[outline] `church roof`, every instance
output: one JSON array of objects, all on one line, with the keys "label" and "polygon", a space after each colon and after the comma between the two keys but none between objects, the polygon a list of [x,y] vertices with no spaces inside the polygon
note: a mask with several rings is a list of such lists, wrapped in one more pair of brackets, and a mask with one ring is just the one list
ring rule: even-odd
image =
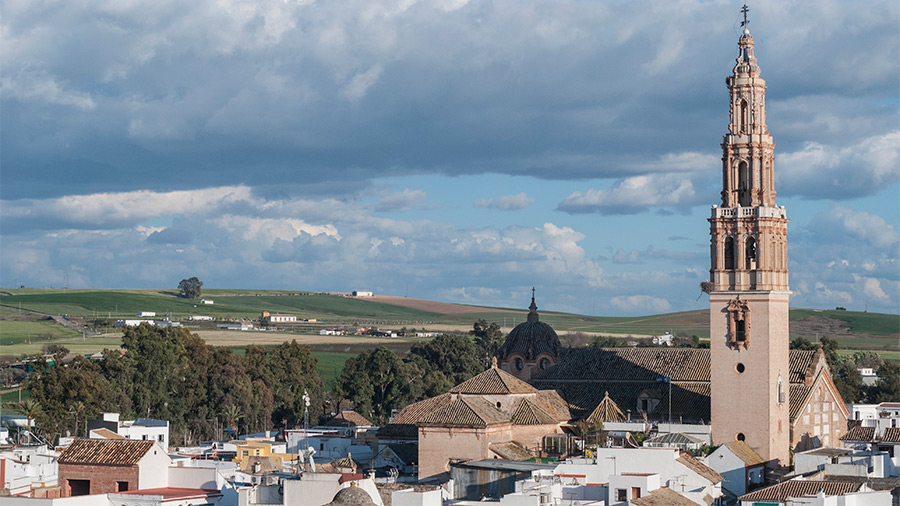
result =
[{"label": "church roof", "polygon": [[559,423],[559,420],[554,417],[528,399],[524,399],[519,405],[511,417],[514,424],[519,425],[554,425]]},{"label": "church roof", "polygon": [[570,406],[556,390],[539,390],[533,400],[534,403],[542,409],[553,416],[560,421],[567,421],[573,418]]},{"label": "church roof", "polygon": [[612,421],[617,422],[624,421],[626,417],[622,411],[610,397],[607,390],[603,399],[588,417],[587,420],[592,423],[601,422],[607,422]]},{"label": "church roof", "polygon": [[485,371],[462,383],[450,389],[450,393],[475,394],[503,394],[536,393],[537,389],[525,382],[506,372],[495,367],[491,367]]},{"label": "church roof", "polygon": [[[622,409],[636,411],[641,396],[649,396],[659,401],[653,413],[669,413],[669,384],[658,380],[671,377],[672,415],[674,421],[680,418],[708,422],[710,418],[710,349],[634,348],[576,348],[568,350],[561,362],[539,373],[532,381],[535,387],[543,390],[556,390],[569,404],[573,418],[585,418],[590,416],[605,397],[605,392]],[[824,366],[816,351],[790,350],[790,407],[792,418],[802,409],[813,382],[810,376],[819,373]]]},{"label": "church roof", "polygon": [[519,353],[529,360],[534,360],[540,353],[548,353],[556,357],[561,356],[563,349],[556,333],[550,325],[539,321],[536,304],[533,295],[527,320],[513,328],[497,352],[497,356],[501,359],[506,359],[513,353]]},{"label": "church roof", "polygon": [[510,417],[480,397],[459,397],[442,407],[425,415],[417,425],[473,427],[484,427],[506,423],[510,423]]},{"label": "church roof", "polygon": [[452,399],[451,394],[447,393],[411,404],[402,410],[386,425],[381,427],[377,434],[379,438],[391,438],[416,439],[418,432],[416,425],[423,417],[433,411],[450,403]]}]

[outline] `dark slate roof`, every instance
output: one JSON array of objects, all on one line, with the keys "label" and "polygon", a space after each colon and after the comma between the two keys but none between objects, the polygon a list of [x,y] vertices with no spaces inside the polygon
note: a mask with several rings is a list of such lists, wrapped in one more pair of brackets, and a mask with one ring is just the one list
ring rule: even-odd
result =
[{"label": "dark slate roof", "polygon": [[66,448],[57,460],[58,464],[128,466],[137,464],[154,446],[154,441],[119,439],[110,440],[106,439],[85,439],[79,438]]},{"label": "dark slate roof", "polygon": [[516,326],[508,335],[505,341],[497,351],[497,356],[501,359],[507,359],[511,353],[519,353],[529,360],[533,360],[540,354],[545,352],[557,357],[561,357],[563,349],[559,339],[552,327],[545,323],[539,321],[536,304],[533,297],[526,321]]},{"label": "dark slate roof", "polygon": [[387,445],[398,458],[408,465],[413,465],[418,464],[418,444],[390,444]]}]

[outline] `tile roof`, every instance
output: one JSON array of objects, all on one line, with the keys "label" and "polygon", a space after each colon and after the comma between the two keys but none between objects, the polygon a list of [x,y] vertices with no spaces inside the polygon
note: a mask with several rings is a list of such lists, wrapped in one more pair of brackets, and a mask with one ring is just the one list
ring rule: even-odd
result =
[{"label": "tile roof", "polygon": [[128,439],[111,430],[106,428],[92,429],[90,433],[94,435],[98,439]]},{"label": "tile roof", "polygon": [[502,359],[506,359],[513,353],[519,353],[529,360],[534,360],[540,353],[547,353],[556,357],[560,357],[564,350],[556,333],[550,325],[539,321],[536,303],[533,297],[526,321],[515,326],[498,349],[496,355]]},{"label": "tile roof", "polygon": [[608,390],[606,391],[603,399],[588,417],[587,420],[592,423],[613,421],[618,422],[624,421],[626,417],[621,410],[609,396]]},{"label": "tile roof", "polygon": [[720,482],[725,479],[723,476],[687,453],[681,453],[676,460],[713,484]]},{"label": "tile roof", "polygon": [[849,430],[847,433],[840,437],[840,441],[849,441],[872,442],[875,438],[875,427],[866,427],[858,426]]},{"label": "tile roof", "polygon": [[881,442],[886,443],[900,443],[900,428],[896,427],[889,427],[885,428],[884,432],[880,438],[879,438]]},{"label": "tile roof", "polygon": [[633,500],[629,503],[635,506],[695,506],[698,504],[681,495],[669,488],[662,487],[655,490],[650,491],[649,495]]},{"label": "tile roof", "polygon": [[59,457],[57,461],[60,464],[81,464],[96,465],[129,466],[137,464],[154,446],[154,441],[119,439],[110,440],[104,439],[85,439],[81,438],[75,440]]},{"label": "tile roof", "polygon": [[675,381],[709,381],[710,375],[709,349],[625,348],[573,348],[567,352],[562,362],[538,374],[536,380],[636,380],[653,381],[661,377],[668,377]]},{"label": "tile roof", "polygon": [[393,438],[416,439],[418,434],[416,425],[424,416],[441,407],[445,406],[451,402],[452,398],[451,394],[447,393],[431,398],[427,399],[411,404],[402,410],[393,418],[389,424],[381,427],[377,433],[379,438]]},{"label": "tile roof", "polygon": [[876,491],[885,490],[891,490],[900,487],[900,478],[895,477],[883,478],[875,478],[867,476],[830,475],[825,475],[823,480],[828,481],[855,483],[865,483],[868,488]]},{"label": "tile roof", "polygon": [[790,420],[796,420],[800,415],[802,410],[806,404],[806,400],[809,394],[812,390],[812,386],[809,386],[801,384],[791,384],[789,388],[789,416]]},{"label": "tile roof", "polygon": [[487,370],[456,386],[450,389],[450,393],[475,394],[503,394],[536,393],[537,389],[525,382],[506,372],[494,367],[492,367]]},{"label": "tile roof", "polygon": [[536,405],[560,421],[568,421],[574,418],[572,415],[569,404],[563,399],[557,391],[553,390],[539,390],[533,400]]},{"label": "tile roof", "polygon": [[519,425],[556,425],[560,421],[526,398],[519,405],[514,412],[511,418],[514,424]]},{"label": "tile roof", "polygon": [[808,480],[790,480],[745,494],[738,498],[742,501],[751,501],[770,500],[783,501],[789,498],[816,496],[822,490],[826,496],[838,496],[857,491],[861,488],[862,483],[855,483],[831,481]]},{"label": "tile roof", "polygon": [[518,443],[514,442],[507,442],[505,443],[497,443],[489,445],[489,450],[493,452],[501,458],[505,460],[518,461],[522,461],[532,459],[534,456]]},{"label": "tile roof", "polygon": [[733,441],[729,442],[725,442],[723,446],[727,447],[730,451],[743,461],[748,466],[752,466],[765,463],[765,461],[748,445],[743,441]]},{"label": "tile roof", "polygon": [[374,424],[373,423],[354,410],[343,410],[331,419],[324,425],[329,426],[345,426],[370,427]]},{"label": "tile roof", "polygon": [[480,397],[459,397],[448,404],[426,415],[419,421],[417,425],[434,426],[485,427],[499,424],[510,423],[510,418],[491,404]]},{"label": "tile roof", "polygon": [[812,373],[816,351],[808,350],[790,350],[789,358],[790,380],[790,384],[800,384],[804,383],[808,374]]}]

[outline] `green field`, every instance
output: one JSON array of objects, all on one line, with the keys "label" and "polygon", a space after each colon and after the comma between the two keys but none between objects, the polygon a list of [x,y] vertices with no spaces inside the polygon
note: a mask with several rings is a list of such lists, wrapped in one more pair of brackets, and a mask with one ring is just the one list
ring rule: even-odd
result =
[{"label": "green field", "polygon": [[44,344],[62,339],[81,337],[81,333],[48,320],[39,321],[0,320],[0,347],[24,344],[36,344],[38,349]]},{"label": "green field", "polygon": [[[168,312],[173,319],[184,321],[190,315],[205,315],[221,319],[256,319],[263,311],[287,313],[319,321],[277,336],[286,340],[305,332],[313,334],[326,325],[374,325],[380,328],[398,329],[402,327],[446,331],[470,330],[473,322],[481,318],[500,324],[505,332],[525,320],[526,312],[522,309],[485,308],[483,312],[476,308],[462,312],[435,313],[371,300],[308,292],[245,290],[204,290],[203,298],[216,301],[211,305],[200,305],[199,301],[179,298],[175,290],[108,290],[10,289],[0,293],[0,355],[36,354],[46,342],[58,342],[76,353],[91,353],[107,347],[118,347],[120,334],[116,332],[105,338],[90,337],[83,339],[76,332],[47,321],[38,321],[39,314],[66,315],[83,318],[86,325],[102,325],[96,330],[107,331],[112,319],[132,317],[139,311],[155,311],[160,318]],[[797,309],[791,308],[791,337],[803,336],[815,341],[821,334],[836,338],[843,348],[880,351],[891,357],[900,352],[900,315],[845,311]],[[665,333],[696,335],[703,339],[709,339],[709,322],[708,309],[684,312],[633,317],[603,317],[541,311],[541,321],[548,323],[561,335],[570,332],[624,336],[646,336]],[[358,353],[381,344],[355,344],[351,346],[316,344],[311,347],[316,353],[335,354],[323,362],[334,361],[336,356]],[[210,344],[237,347],[234,338],[203,336]],[[387,345],[397,353],[406,353],[413,341],[399,339]],[[204,329],[213,329],[210,321]],[[21,321],[30,317],[36,321]]]}]

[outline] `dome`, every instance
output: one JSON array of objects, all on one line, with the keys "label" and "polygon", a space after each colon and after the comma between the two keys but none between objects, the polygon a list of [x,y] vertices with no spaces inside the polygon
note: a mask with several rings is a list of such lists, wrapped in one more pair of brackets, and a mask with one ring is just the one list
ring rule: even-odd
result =
[{"label": "dome", "polygon": [[550,325],[539,321],[538,315],[533,293],[529,314],[526,321],[518,325],[510,332],[502,346],[498,350],[497,355],[501,360],[505,360],[513,353],[520,353],[528,360],[533,360],[540,354],[545,352],[557,357],[561,356],[562,346],[556,333]]},{"label": "dome", "polygon": [[337,492],[332,501],[328,506],[339,506],[344,505],[351,506],[374,506],[375,504],[368,492],[356,486],[349,486],[351,487],[344,488]]}]

